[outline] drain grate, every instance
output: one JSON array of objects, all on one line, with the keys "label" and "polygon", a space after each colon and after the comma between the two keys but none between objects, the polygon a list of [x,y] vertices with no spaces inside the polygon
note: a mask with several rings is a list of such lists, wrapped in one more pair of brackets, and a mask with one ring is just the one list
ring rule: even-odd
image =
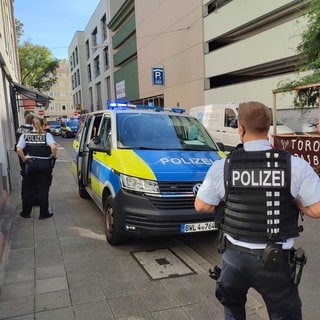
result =
[{"label": "drain grate", "polygon": [[190,268],[169,249],[158,249],[156,250],[146,251],[132,252],[132,254],[149,275],[152,279],[156,280],[166,278],[181,276],[189,275],[195,272]]}]

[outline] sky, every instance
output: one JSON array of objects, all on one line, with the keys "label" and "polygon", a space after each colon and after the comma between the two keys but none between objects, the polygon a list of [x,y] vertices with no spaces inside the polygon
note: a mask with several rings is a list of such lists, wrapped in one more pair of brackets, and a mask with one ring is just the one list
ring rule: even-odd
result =
[{"label": "sky", "polygon": [[54,58],[60,59],[64,58],[68,59],[68,47],[72,40],[76,31],[83,31],[87,25],[100,0],[14,0],[14,14],[16,19],[23,23],[23,35],[20,40],[21,42],[28,41],[33,44],[47,47],[52,53]]}]

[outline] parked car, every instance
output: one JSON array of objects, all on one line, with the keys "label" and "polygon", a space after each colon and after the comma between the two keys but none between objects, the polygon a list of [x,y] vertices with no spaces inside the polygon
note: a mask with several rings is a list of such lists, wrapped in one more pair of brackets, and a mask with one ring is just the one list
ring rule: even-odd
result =
[{"label": "parked car", "polygon": [[61,135],[61,122],[56,120],[47,120],[45,125],[47,126],[45,127],[47,131],[56,136]]},{"label": "parked car", "polygon": [[65,120],[67,121],[63,121],[61,125],[61,137],[71,138],[75,137],[76,131],[77,133],[78,124],[78,120]]}]

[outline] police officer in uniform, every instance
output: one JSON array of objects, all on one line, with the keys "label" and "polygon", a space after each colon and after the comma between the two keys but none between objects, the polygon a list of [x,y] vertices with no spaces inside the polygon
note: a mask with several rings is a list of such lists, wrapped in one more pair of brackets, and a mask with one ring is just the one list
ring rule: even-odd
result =
[{"label": "police officer in uniform", "polygon": [[22,211],[19,216],[30,219],[32,207],[36,198],[39,198],[40,212],[39,219],[44,219],[52,217],[53,214],[48,212],[49,204],[49,190],[52,179],[52,171],[57,155],[57,145],[52,135],[44,130],[40,119],[34,117],[33,122],[34,131],[22,134],[17,145],[17,152],[19,156],[25,164],[25,171],[23,177],[23,182],[24,190],[22,196]]},{"label": "police officer in uniform", "polygon": [[216,298],[224,305],[225,319],[246,319],[245,308],[247,291],[251,287],[261,294],[265,302],[270,319],[302,319],[301,308],[301,302],[298,290],[298,281],[294,278],[290,255],[297,252],[293,247],[294,243],[293,238],[298,236],[301,230],[298,226],[299,211],[311,217],[320,218],[320,184],[319,177],[305,160],[291,155],[283,150],[272,149],[267,137],[271,119],[271,110],[259,102],[249,102],[240,104],[238,118],[238,131],[244,147],[232,152],[226,158],[215,162],[209,170],[197,194],[195,201],[195,207],[197,211],[208,212],[215,212],[219,204],[224,203],[224,215],[222,225],[222,268],[216,284]]}]

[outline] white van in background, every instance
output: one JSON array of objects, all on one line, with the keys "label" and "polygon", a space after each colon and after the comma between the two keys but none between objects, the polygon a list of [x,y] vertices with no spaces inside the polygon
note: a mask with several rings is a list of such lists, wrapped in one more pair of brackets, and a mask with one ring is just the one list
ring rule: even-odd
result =
[{"label": "white van in background", "polygon": [[[218,142],[222,142],[224,145],[226,150],[228,151],[232,149],[240,143],[241,143],[238,133],[237,124],[238,108],[238,104],[232,103],[225,103],[223,104],[214,104],[194,107],[190,109],[190,114],[199,120],[206,128],[214,139]],[[277,123],[276,134],[281,134],[290,135],[294,134],[293,130],[281,123]],[[269,136],[270,140],[273,133],[273,126],[270,127]]]}]

